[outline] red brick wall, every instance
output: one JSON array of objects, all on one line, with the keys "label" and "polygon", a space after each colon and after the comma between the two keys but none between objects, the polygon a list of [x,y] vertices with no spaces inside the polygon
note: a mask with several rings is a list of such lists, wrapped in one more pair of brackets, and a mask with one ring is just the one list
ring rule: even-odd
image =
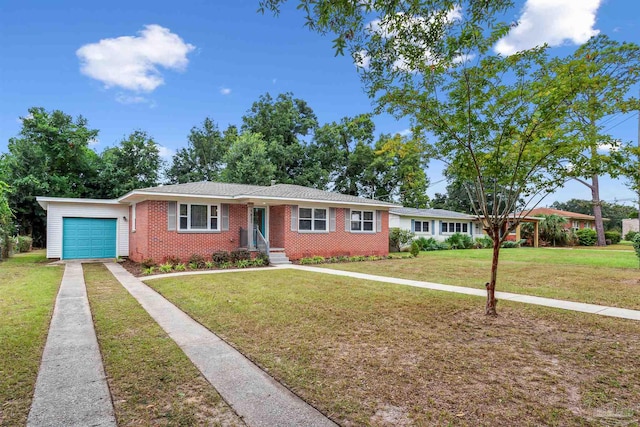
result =
[{"label": "red brick wall", "polygon": [[288,257],[295,260],[305,257],[316,256],[328,257],[333,256],[388,255],[388,212],[382,212],[382,231],[374,233],[352,233],[345,230],[345,210],[341,208],[336,208],[336,231],[327,233],[300,233],[296,231],[291,231],[290,223],[291,213],[291,208],[288,204],[285,208],[284,224],[285,250]]},{"label": "red brick wall", "polygon": [[133,206],[130,207],[129,220],[129,256],[132,260],[139,261],[148,258],[148,212],[149,202],[146,201],[136,204],[136,231],[132,232],[133,222],[133,216],[132,212]]},{"label": "red brick wall", "polygon": [[[144,259],[151,258],[157,262],[163,262],[168,256],[177,257],[186,260],[193,254],[199,254],[208,259],[212,253],[218,250],[225,250],[230,251],[239,247],[239,231],[240,227],[246,228],[247,220],[247,205],[229,205],[229,231],[212,233],[184,233],[176,231],[167,231],[167,213],[168,201],[149,201],[138,204],[137,232],[132,234],[134,240],[147,240],[147,244],[135,242],[130,248],[130,258],[138,262]],[[145,205],[146,221],[141,221],[141,205]],[[148,229],[148,234],[142,231]]]},{"label": "red brick wall", "polygon": [[[167,230],[167,201],[147,201],[137,204],[136,233],[130,233],[130,259],[139,262],[150,257],[157,262],[163,262],[168,256],[177,257],[186,260],[193,254],[199,254],[208,259],[214,251],[221,250],[231,251],[239,246],[239,227],[247,228],[247,205],[229,205],[229,231],[216,233],[183,233]],[[316,255],[323,256],[388,255],[388,212],[382,212],[382,231],[374,233],[353,233],[345,231],[345,213],[343,208],[336,208],[336,231],[327,233],[301,233],[290,230],[291,209],[289,205],[270,207],[269,230],[270,247],[284,247],[288,257],[293,260]]]},{"label": "red brick wall", "polygon": [[270,247],[277,248],[285,248],[285,220],[284,222],[286,206],[282,205],[280,206],[271,206],[269,212],[269,241]]}]

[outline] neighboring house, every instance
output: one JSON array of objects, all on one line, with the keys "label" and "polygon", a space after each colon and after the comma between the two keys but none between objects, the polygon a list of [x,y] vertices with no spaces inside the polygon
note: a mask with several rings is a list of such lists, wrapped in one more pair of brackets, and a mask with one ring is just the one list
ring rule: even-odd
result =
[{"label": "neighboring house", "polygon": [[[455,233],[461,233],[470,235],[473,239],[485,236],[481,222],[476,216],[442,209],[419,209],[403,207],[392,207],[389,213],[389,227],[392,228],[396,227],[414,232],[416,237],[431,237],[439,241],[443,241]],[[538,247],[538,226],[539,218],[533,218],[530,216],[521,219],[522,222],[530,222],[534,224],[534,234],[533,241],[529,243],[534,247]],[[507,240],[520,241],[520,235],[521,225],[518,225],[514,231],[507,238]]]},{"label": "neighboring house", "polygon": [[[567,223],[564,225],[565,229],[576,231],[584,228],[595,229],[595,218],[594,216],[550,208],[540,207],[541,208],[536,208],[528,212],[528,216],[535,217],[540,217],[544,215],[557,215],[566,219]],[[609,219],[603,218],[603,221],[609,221]]]},{"label": "neighboring house", "polygon": [[623,238],[627,233],[633,231],[637,232],[640,231],[639,224],[639,220],[636,218],[630,218],[626,219],[622,219],[622,234]]},{"label": "neighboring house", "polygon": [[432,237],[439,241],[444,241],[450,236],[455,233],[467,234],[473,237],[482,237],[484,234],[481,223],[475,216],[441,209],[419,209],[403,207],[392,207],[389,213],[389,227],[392,228],[396,227],[414,232],[417,237]]},{"label": "neighboring house", "polygon": [[209,182],[199,182],[155,187],[134,190],[116,200],[108,200],[37,197],[38,202],[47,212],[47,258],[103,258],[126,256],[135,261],[150,259],[160,263],[168,257],[177,257],[185,260],[193,254],[199,254],[209,258],[214,251],[242,248],[269,251],[271,259],[284,261],[318,255],[323,256],[386,255],[388,251],[388,211],[397,205],[384,202],[293,185],[283,184],[262,186]]}]

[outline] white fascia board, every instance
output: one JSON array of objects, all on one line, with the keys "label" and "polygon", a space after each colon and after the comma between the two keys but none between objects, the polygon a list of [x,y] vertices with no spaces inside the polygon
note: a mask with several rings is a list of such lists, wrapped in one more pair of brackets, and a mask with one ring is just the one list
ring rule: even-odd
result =
[{"label": "white fascia board", "polygon": [[[214,199],[233,200],[234,196],[208,195],[197,194],[175,193],[147,192],[135,190],[117,199],[120,203],[129,203],[138,202],[146,200],[165,200],[188,199],[198,198],[201,199]],[[135,197],[137,196],[143,196],[141,197]]]},{"label": "white fascia board", "polygon": [[122,204],[118,200],[114,199],[100,199],[78,198],[67,198],[53,197],[37,196],[36,200],[40,205],[43,209],[47,210],[49,203],[70,203],[93,204],[116,205]]}]

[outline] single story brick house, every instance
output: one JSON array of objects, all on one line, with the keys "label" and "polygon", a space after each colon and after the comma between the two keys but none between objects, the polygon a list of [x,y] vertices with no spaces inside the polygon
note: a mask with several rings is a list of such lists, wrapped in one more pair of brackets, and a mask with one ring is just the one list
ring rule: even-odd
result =
[{"label": "single story brick house", "polygon": [[161,186],[134,190],[117,199],[110,200],[37,197],[38,202],[47,212],[47,257],[60,259],[126,257],[138,262],[149,258],[161,263],[168,257],[177,257],[185,260],[195,253],[209,258],[214,251],[242,248],[267,251],[274,263],[318,255],[323,256],[388,255],[389,209],[397,206],[390,203],[288,184],[260,186],[205,181],[201,182]]},{"label": "single story brick house", "polygon": [[[545,215],[556,215],[565,218],[568,222],[563,226],[567,230],[577,231],[584,228],[595,229],[595,216],[578,213],[545,207],[540,207],[531,210],[528,214],[528,216],[535,217],[541,217]],[[603,221],[610,221],[606,218],[603,218]]]}]

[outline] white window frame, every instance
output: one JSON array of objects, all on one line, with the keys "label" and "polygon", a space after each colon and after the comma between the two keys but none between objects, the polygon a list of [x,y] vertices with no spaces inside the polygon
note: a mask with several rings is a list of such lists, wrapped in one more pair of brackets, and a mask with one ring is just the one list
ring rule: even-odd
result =
[{"label": "white window frame", "polygon": [[[180,232],[217,232],[221,231],[221,208],[220,204],[190,203],[178,203],[177,210],[177,230]],[[192,228],[191,223],[191,218],[192,206],[207,206],[206,224],[207,228]],[[216,218],[216,222],[217,228],[211,228],[211,219]],[[185,204],[187,207],[187,214],[183,216],[181,208]],[[182,227],[182,218],[187,218],[187,228]],[[216,215],[212,215],[212,207],[215,207]]]},{"label": "white window frame", "polygon": [[[298,206],[298,233],[329,233],[329,209],[327,208],[314,207],[304,206]],[[300,225],[300,221],[311,221],[311,229],[302,229]],[[311,212],[311,217],[301,217],[301,210],[309,209]],[[316,229],[316,221],[324,221],[325,225],[325,229]],[[322,210],[325,214],[324,218],[316,218],[316,210]]]},{"label": "white window frame", "polygon": [[[350,220],[350,224],[349,228],[352,233],[376,233],[376,211],[368,210],[354,210],[352,209],[349,216]],[[364,223],[372,223],[372,230],[364,230]],[[356,211],[360,213],[360,219],[356,221],[353,220],[353,215]],[[365,213],[371,213],[371,220],[364,220]],[[360,230],[354,230],[353,228],[354,223],[360,223]]]}]

